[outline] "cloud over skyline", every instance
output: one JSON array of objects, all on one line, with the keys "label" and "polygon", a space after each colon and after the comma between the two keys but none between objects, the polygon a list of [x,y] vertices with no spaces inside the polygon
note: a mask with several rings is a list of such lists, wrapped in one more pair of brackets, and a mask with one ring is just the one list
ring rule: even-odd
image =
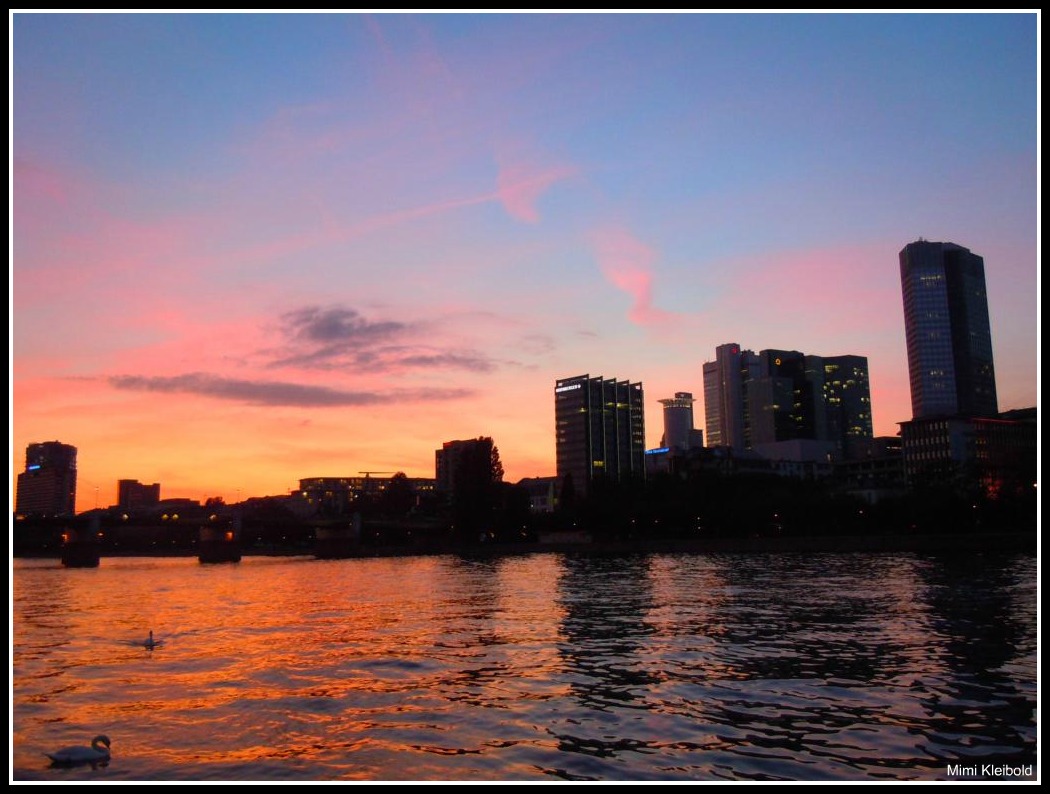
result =
[{"label": "cloud over skyline", "polygon": [[445,347],[440,344],[439,321],[368,320],[356,310],[348,307],[335,305],[327,307],[308,306],[286,312],[279,319],[285,346],[270,353],[274,356],[267,365],[272,368],[293,368],[331,370],[337,368],[379,374],[419,369],[451,369],[487,373],[498,368],[496,360],[476,350],[453,346]]},{"label": "cloud over skyline", "polygon": [[398,389],[387,391],[350,391],[321,386],[275,381],[257,381],[229,378],[203,373],[188,373],[174,376],[145,376],[123,375],[109,376],[108,381],[115,389],[176,394],[183,393],[266,406],[291,406],[316,408],[365,406],[398,402],[416,402],[456,400],[471,396],[471,390],[459,388]]},{"label": "cloud over skyline", "polygon": [[654,267],[657,258],[655,251],[622,228],[604,228],[592,233],[591,238],[597,260],[604,276],[611,284],[629,295],[633,302],[627,314],[631,322],[643,327],[664,326],[673,321],[674,315],[655,306],[653,297]]}]

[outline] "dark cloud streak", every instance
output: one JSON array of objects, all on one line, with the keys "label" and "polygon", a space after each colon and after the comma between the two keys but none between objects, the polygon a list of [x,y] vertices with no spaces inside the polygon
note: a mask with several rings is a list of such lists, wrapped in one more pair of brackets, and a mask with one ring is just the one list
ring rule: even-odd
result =
[{"label": "dark cloud streak", "polygon": [[348,391],[319,386],[273,381],[259,381],[235,379],[201,373],[188,373],[174,376],[144,376],[124,375],[108,377],[108,381],[115,389],[167,393],[185,393],[264,406],[326,407],[366,406],[397,402],[424,402],[454,400],[470,396],[473,392],[468,389],[435,388],[427,389],[397,389],[386,391]]},{"label": "dark cloud streak", "polygon": [[444,353],[430,354],[420,353],[403,357],[395,360],[395,365],[407,367],[463,369],[476,372],[491,372],[497,367],[493,361],[478,354]]},{"label": "dark cloud streak", "polygon": [[308,306],[283,314],[282,318],[289,335],[293,338],[330,346],[334,349],[342,345],[354,347],[388,340],[410,329],[411,325],[396,321],[369,322],[354,309],[339,307],[322,308],[317,306]]},{"label": "dark cloud streak", "polygon": [[[294,368],[332,371],[339,370],[366,372],[374,374],[404,370],[437,370],[444,369],[486,373],[496,370],[500,362],[476,350],[443,348],[432,344],[435,330],[424,323],[389,320],[371,321],[352,308],[337,306],[326,307],[306,306],[282,314],[280,318],[285,342],[283,349],[267,351],[267,368]],[[420,344],[417,339],[426,339]]]}]

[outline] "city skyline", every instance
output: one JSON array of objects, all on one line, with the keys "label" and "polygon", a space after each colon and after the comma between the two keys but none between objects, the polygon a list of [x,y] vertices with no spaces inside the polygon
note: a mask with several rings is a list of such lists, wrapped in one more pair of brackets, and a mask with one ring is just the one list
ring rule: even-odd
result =
[{"label": "city skyline", "polygon": [[750,347],[867,356],[875,435],[892,435],[912,415],[897,252],[919,237],[962,245],[984,258],[1000,411],[1037,404],[1036,14],[722,15],[85,15],[13,13],[12,217],[12,482],[27,444],[56,438],[79,448],[78,511],[116,501],[116,481],[133,475],[177,498],[288,493],[301,478],[377,469],[422,476],[432,469],[435,446],[452,438],[493,437],[510,480],[555,473],[553,383],[568,372],[626,373],[646,386],[647,448],[659,445],[661,399],[680,391],[703,395],[702,364],[716,347],[738,338]]}]

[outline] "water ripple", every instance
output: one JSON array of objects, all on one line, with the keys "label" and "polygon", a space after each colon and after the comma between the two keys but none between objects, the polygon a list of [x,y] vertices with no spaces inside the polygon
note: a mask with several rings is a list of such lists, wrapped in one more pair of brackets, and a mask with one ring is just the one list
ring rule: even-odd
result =
[{"label": "water ripple", "polygon": [[[333,561],[246,558],[237,566],[201,566],[189,559],[107,559],[97,570],[79,571],[33,561],[14,565],[14,779],[58,782],[152,780],[915,780],[946,779],[948,764],[1034,764],[1036,739],[1036,566],[1033,557],[938,558],[913,555],[783,555],[522,556],[488,560],[435,557]],[[42,751],[85,741],[103,730],[114,740],[112,764],[96,769],[50,770]],[[135,644],[151,628],[165,641],[151,652]]]}]

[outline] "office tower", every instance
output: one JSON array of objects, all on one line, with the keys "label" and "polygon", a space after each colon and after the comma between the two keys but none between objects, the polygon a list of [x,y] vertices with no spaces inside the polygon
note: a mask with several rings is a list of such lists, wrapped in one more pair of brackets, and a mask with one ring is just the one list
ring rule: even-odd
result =
[{"label": "office tower", "polygon": [[[734,343],[716,347],[716,361],[703,364],[708,446],[728,446],[738,451],[762,449],[763,454],[776,454],[775,444],[788,441],[817,441],[831,446],[823,453],[846,458],[862,447],[858,442],[872,438],[871,411],[867,359],[861,356],[812,356],[797,351],[768,349],[757,354]],[[806,448],[816,453],[817,447],[811,444]]]},{"label": "office tower", "polygon": [[148,485],[132,479],[120,479],[118,483],[118,507],[123,510],[133,512],[138,510],[147,509],[158,506],[160,499],[160,483],[155,483]]},{"label": "office tower", "polygon": [[620,481],[644,477],[645,434],[642,384],[583,375],[556,380],[555,395],[557,474],[563,483],[566,476],[571,475],[575,493],[585,495],[592,481],[599,478]]},{"label": "office tower", "polygon": [[736,342],[716,347],[716,361],[703,364],[706,435],[708,447],[722,446],[740,450],[746,449],[745,424],[750,424],[750,412],[745,404],[745,392],[743,384],[751,378],[753,372],[757,372],[758,358],[752,351],[742,351]]},{"label": "office tower", "polygon": [[686,392],[676,392],[673,398],[667,398],[659,400],[663,407],[664,433],[660,447],[682,451],[702,447],[702,433],[694,428],[693,409],[694,399],[692,393]]},{"label": "office tower", "polygon": [[998,411],[983,258],[956,244],[920,240],[906,245],[899,256],[904,309],[913,418],[943,415],[994,416]]},{"label": "office tower", "polygon": [[746,446],[752,448],[758,445],[798,439],[817,439],[822,435],[818,429],[817,416],[819,412],[812,380],[807,378],[806,356],[798,351],[765,350],[758,353],[759,365],[743,382],[746,408],[745,436]]},{"label": "office tower", "polygon": [[867,357],[846,355],[831,357],[810,357],[820,362],[822,373],[822,389],[824,409],[824,436],[836,445],[844,458],[850,459],[862,456],[873,436],[868,366]]},{"label": "office tower", "polygon": [[76,484],[76,448],[72,446],[53,441],[27,445],[25,471],[18,474],[15,513],[26,516],[62,516],[75,514]]}]

